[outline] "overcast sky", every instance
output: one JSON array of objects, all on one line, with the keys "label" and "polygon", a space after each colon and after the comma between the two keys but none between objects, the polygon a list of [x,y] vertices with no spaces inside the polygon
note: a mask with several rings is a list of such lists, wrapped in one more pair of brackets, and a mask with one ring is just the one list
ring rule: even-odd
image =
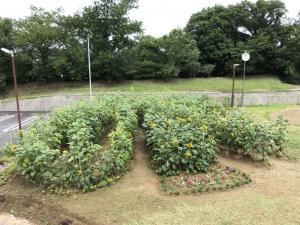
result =
[{"label": "overcast sky", "polygon": [[[165,34],[174,28],[185,26],[190,16],[194,13],[199,11],[204,7],[212,6],[216,4],[221,4],[223,5],[234,4],[241,1],[239,0],[139,0],[139,9],[135,10],[130,14],[132,18],[139,20],[143,22],[143,27],[146,33],[157,37]],[[65,14],[72,14],[87,5],[92,4],[95,0],[0,0],[1,3],[0,8],[0,17],[5,17],[18,18],[30,15],[30,9],[29,11],[30,4],[48,9],[54,9],[60,7],[64,8]],[[289,16],[295,17],[300,10],[300,0],[282,0],[284,1],[289,12]]]}]

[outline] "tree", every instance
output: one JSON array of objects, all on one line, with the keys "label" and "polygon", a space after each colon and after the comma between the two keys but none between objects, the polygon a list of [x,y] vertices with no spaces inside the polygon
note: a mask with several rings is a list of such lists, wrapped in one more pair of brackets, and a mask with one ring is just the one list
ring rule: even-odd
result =
[{"label": "tree", "polygon": [[135,37],[141,33],[141,23],[137,21],[132,21],[128,15],[129,11],[137,7],[137,0],[96,0],[94,5],[84,8],[83,12],[75,16],[78,36],[86,43],[87,37],[90,37],[92,58],[93,74],[98,79],[105,79],[109,80],[121,78],[123,77],[125,72],[122,66],[126,63],[123,59],[127,57],[123,54],[134,42]]},{"label": "tree", "polygon": [[[3,48],[12,49],[13,42],[12,37],[13,26],[13,22],[11,19],[5,18],[1,18],[0,16],[0,48],[5,47]],[[8,81],[11,76],[11,61],[10,57],[6,55],[2,52],[0,52],[0,91],[2,91],[5,89],[7,81]]]},{"label": "tree", "polygon": [[132,61],[131,68],[128,74],[132,74],[134,78],[141,79],[157,78],[166,79],[173,78],[178,76],[179,70],[175,65],[175,60],[173,56],[168,52],[163,39],[159,38],[155,38],[151,36],[144,36],[137,43],[132,50]]},{"label": "tree", "polygon": [[200,52],[197,47],[197,43],[190,35],[179,29],[175,29],[168,34],[170,35],[166,35],[162,38],[163,44],[164,42],[164,47],[168,56],[175,66],[180,71],[179,74],[182,77],[195,77],[198,73],[200,69],[200,65],[199,60]]},{"label": "tree", "polygon": [[193,15],[190,19],[185,29],[188,32],[196,39],[198,47],[201,51],[201,58],[205,63],[216,64],[215,74],[220,75],[228,73],[232,66],[232,64],[240,61],[240,56],[244,50],[249,50],[253,56],[249,63],[248,72],[255,73],[278,73],[278,68],[276,65],[276,61],[280,56],[279,52],[286,47],[286,44],[291,34],[291,30],[289,24],[285,24],[283,20],[286,12],[285,4],[278,0],[259,0],[255,3],[244,1],[235,5],[231,5],[227,7],[221,6],[217,6],[205,9]]},{"label": "tree", "polygon": [[62,39],[62,35],[61,31],[59,27],[59,21],[61,17],[61,10],[51,11],[53,12],[47,12],[41,8],[37,8],[32,6],[31,9],[32,11],[31,16],[27,17],[16,22],[16,27],[14,35],[15,39],[15,43],[19,53],[20,57],[29,64],[31,64],[32,70],[26,74],[26,81],[54,81],[58,79],[58,74],[56,74],[54,69],[52,65],[54,59],[59,51],[63,47]]}]

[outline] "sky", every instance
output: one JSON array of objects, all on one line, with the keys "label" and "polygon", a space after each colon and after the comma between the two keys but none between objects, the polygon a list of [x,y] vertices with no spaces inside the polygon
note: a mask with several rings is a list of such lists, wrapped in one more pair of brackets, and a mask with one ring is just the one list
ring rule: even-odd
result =
[{"label": "sky", "polygon": [[[175,28],[183,28],[186,24],[192,14],[199,11],[203,8],[217,4],[225,5],[238,3],[241,0],[139,0],[139,8],[134,10],[130,13],[130,17],[143,22],[143,27],[145,34],[151,35],[158,37],[168,33]],[[30,15],[30,5],[34,5],[49,10],[62,7],[67,15],[72,14],[86,6],[92,4],[95,0],[0,0],[0,17],[18,18]],[[300,0],[283,0],[289,12],[288,15],[295,18],[300,11]]]}]

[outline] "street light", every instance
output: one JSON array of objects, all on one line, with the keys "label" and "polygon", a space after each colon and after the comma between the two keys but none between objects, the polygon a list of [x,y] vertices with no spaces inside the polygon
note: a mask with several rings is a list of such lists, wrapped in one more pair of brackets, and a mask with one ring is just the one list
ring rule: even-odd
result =
[{"label": "street light", "polygon": [[5,48],[1,48],[1,52],[2,51],[5,53],[10,55],[12,60],[12,67],[13,73],[14,87],[16,94],[16,101],[17,109],[17,113],[19,128],[19,136],[22,137],[22,132],[21,121],[19,105],[19,94],[17,82],[16,76],[16,72],[15,59],[13,50],[9,50]]},{"label": "street light", "polygon": [[244,70],[243,74],[242,89],[242,93],[241,102],[241,106],[243,106],[244,100],[244,96],[245,82],[246,66],[246,62],[250,60],[250,55],[246,50],[242,55],[242,59],[244,62]]},{"label": "street light", "polygon": [[89,83],[90,99],[92,99],[92,86],[91,73],[91,69],[90,54],[90,45],[89,36],[88,38],[88,59],[89,73]]},{"label": "street light", "polygon": [[231,103],[231,107],[234,107],[234,98],[235,84],[235,71],[237,66],[239,66],[239,64],[233,64],[233,75],[232,80],[233,78],[232,83],[232,90]]}]

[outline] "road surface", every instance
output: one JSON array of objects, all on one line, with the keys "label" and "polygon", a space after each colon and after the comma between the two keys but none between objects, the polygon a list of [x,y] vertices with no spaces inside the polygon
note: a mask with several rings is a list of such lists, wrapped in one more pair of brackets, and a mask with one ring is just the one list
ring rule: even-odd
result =
[{"label": "road surface", "polygon": [[[16,142],[18,139],[18,132],[19,128],[18,124],[17,113],[15,112],[11,112],[7,113],[0,113],[0,146],[2,146],[9,142]],[[28,126],[42,115],[45,115],[43,114],[37,113],[23,112],[22,114],[21,112],[21,117],[22,129],[26,129]]]}]

